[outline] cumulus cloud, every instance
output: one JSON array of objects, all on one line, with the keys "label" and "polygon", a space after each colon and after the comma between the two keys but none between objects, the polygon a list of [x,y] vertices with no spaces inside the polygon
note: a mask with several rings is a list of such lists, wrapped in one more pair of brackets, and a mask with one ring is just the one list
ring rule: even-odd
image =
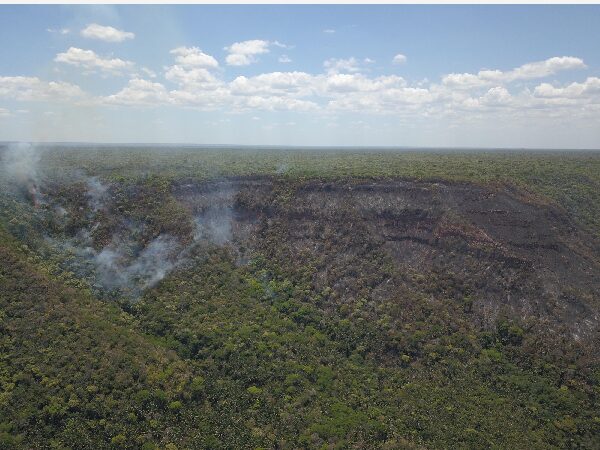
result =
[{"label": "cumulus cloud", "polygon": [[148,68],[144,67],[143,66],[140,70],[146,75],[151,78],[156,78],[157,76],[157,74],[152,70]]},{"label": "cumulus cloud", "polygon": [[351,72],[360,72],[360,63],[356,58],[352,57],[347,59],[340,59],[332,58],[327,60],[322,64],[328,73]]},{"label": "cumulus cloud", "polygon": [[[587,67],[582,59],[574,57],[565,56],[561,57],[555,57],[542,61],[525,64],[502,75],[505,81],[509,81],[542,78],[564,70],[583,69]],[[492,79],[496,76],[498,71],[492,71],[490,75]],[[481,75],[486,76],[489,71],[483,71]]]},{"label": "cumulus cloud", "polygon": [[36,77],[27,77],[17,76],[15,77],[0,77],[0,97],[9,98],[21,101],[41,101],[43,100],[66,101],[83,98],[85,94],[79,86],[65,82],[43,81]]},{"label": "cumulus cloud", "polygon": [[193,86],[183,86],[179,89],[169,91],[170,101],[173,104],[186,107],[192,107],[207,111],[212,111],[222,109],[237,110],[234,101],[235,99],[225,87],[221,87],[211,90],[199,89]]},{"label": "cumulus cloud", "polygon": [[171,54],[176,55],[176,61],[179,65],[187,67],[194,67],[215,68],[219,65],[217,60],[212,56],[202,52],[198,47],[179,47],[170,51]]},{"label": "cumulus cloud", "polygon": [[397,54],[393,57],[392,62],[394,64],[402,64],[406,62],[407,61],[407,57],[405,55],[401,54]]},{"label": "cumulus cloud", "polygon": [[314,77],[308,73],[302,72],[273,72],[251,77],[239,76],[229,84],[229,88],[232,94],[246,96],[246,95],[263,94],[274,96],[291,95],[311,95],[314,82]]},{"label": "cumulus cloud", "polygon": [[[373,61],[367,58],[330,59],[324,62],[322,71],[315,73],[299,71],[279,71],[225,79],[216,59],[196,47],[179,47],[172,50],[173,65],[163,68],[164,83],[156,82],[154,71],[140,67],[123,88],[112,95],[101,97],[89,97],[76,85],[60,82],[47,82],[34,77],[0,77],[0,97],[22,100],[72,101],[109,105],[149,107],[167,105],[210,111],[246,112],[259,111],[306,111],[333,114],[337,111],[359,113],[390,114],[400,118],[416,118],[447,117],[465,120],[490,114],[507,117],[526,117],[533,114],[570,117],[574,114],[600,114],[600,78],[594,77],[562,85],[538,82],[536,86],[531,80],[546,77],[564,70],[574,70],[586,67],[581,59],[573,57],[557,57],[525,64],[506,71],[483,69],[476,73],[452,73],[444,76],[438,81],[421,80],[412,84],[397,75],[372,76],[366,66]],[[101,58],[92,51],[73,48],[57,56],[57,61],[83,67],[88,70],[122,71],[133,66],[131,62],[108,58]],[[277,44],[266,41],[244,41],[228,47],[229,56],[237,55],[250,61],[274,48]]]},{"label": "cumulus cloud", "polygon": [[165,78],[170,81],[181,85],[201,87],[205,89],[213,89],[219,85],[220,83],[207,69],[199,68],[188,69],[177,65],[175,65],[168,68],[168,69],[165,73]]},{"label": "cumulus cloud", "polygon": [[110,104],[133,106],[148,105],[155,105],[165,103],[169,101],[169,95],[166,89],[162,84],[142,79],[136,78],[130,80],[125,88],[115,94],[104,98],[104,102]]},{"label": "cumulus cloud", "polygon": [[474,74],[466,73],[459,74],[457,73],[450,73],[452,74],[445,75],[442,79],[442,84],[449,87],[457,89],[468,89],[485,86],[490,83],[489,82]]},{"label": "cumulus cloud", "polygon": [[284,54],[285,55],[281,55],[278,60],[281,63],[290,63],[293,61],[288,56]]},{"label": "cumulus cloud", "polygon": [[481,104],[488,106],[506,106],[510,105],[513,101],[513,97],[505,87],[499,86],[489,89],[481,98]]},{"label": "cumulus cloud", "polygon": [[534,92],[534,96],[545,98],[567,98],[578,99],[588,97],[596,96],[600,95],[600,78],[596,77],[589,77],[583,83],[574,82],[564,87],[555,87],[548,83],[543,83],[535,87]]},{"label": "cumulus cloud", "polygon": [[240,110],[248,109],[253,110],[258,109],[272,111],[280,110],[299,111],[310,111],[318,109],[318,106],[315,102],[294,98],[275,96],[268,97],[262,96],[252,96],[236,99],[235,104]]},{"label": "cumulus cloud", "polygon": [[107,42],[122,42],[126,40],[135,38],[135,33],[123,31],[110,26],[104,26],[94,23],[81,30],[81,35],[86,38],[101,40]]},{"label": "cumulus cloud", "polygon": [[505,72],[498,70],[482,70],[475,74],[466,73],[458,74],[455,73],[446,75],[442,80],[443,84],[457,88],[462,88],[469,89],[493,84],[504,83],[508,83],[519,80],[526,80],[539,78],[543,78],[564,70],[582,69],[587,67],[581,58],[567,56],[555,57],[542,61],[528,63],[514,69]]},{"label": "cumulus cloud", "polygon": [[92,50],[86,50],[74,47],[70,47],[67,51],[56,55],[54,61],[80,67],[92,71],[99,70],[106,73],[120,73],[126,70],[131,70],[134,66],[133,62],[128,61],[117,58],[103,58],[98,55]]},{"label": "cumulus cloud", "polygon": [[[567,105],[566,101],[549,98],[595,91],[598,82],[596,78],[590,78],[584,83],[575,83],[561,88],[545,84],[538,86],[533,93],[526,89],[520,92],[512,92],[505,84],[516,79],[529,79],[549,73],[581,67],[582,61],[575,58],[561,57],[539,62],[526,64],[507,72],[483,70],[475,74],[450,74],[443,77],[441,83],[420,82],[411,86],[401,77],[395,75],[385,76],[370,76],[361,72],[361,65],[370,63],[368,59],[331,59],[324,62],[324,73],[313,74],[299,71],[262,73],[251,77],[239,76],[228,82],[204,67],[187,67],[177,64],[168,68],[165,74],[167,80],[177,85],[176,89],[167,91],[160,85],[156,99],[169,104],[194,107],[207,110],[222,109],[233,111],[265,110],[276,111],[345,111],[429,117],[434,116],[460,115],[467,111],[479,114],[512,111],[538,110],[551,105]],[[140,90],[129,87],[117,96],[127,98],[127,102],[121,99],[122,104],[145,103],[154,97],[140,94]]]},{"label": "cumulus cloud", "polygon": [[394,76],[384,76],[372,78],[367,77],[361,74],[342,74],[332,73],[325,80],[325,85],[328,92],[373,92],[396,88],[401,88],[405,86],[405,82],[402,77]]},{"label": "cumulus cloud", "polygon": [[261,40],[246,40],[248,41],[237,42],[224,49],[229,53],[226,58],[227,64],[233,66],[244,66],[249,65],[258,61],[257,55],[264,54],[269,52],[269,41]]}]

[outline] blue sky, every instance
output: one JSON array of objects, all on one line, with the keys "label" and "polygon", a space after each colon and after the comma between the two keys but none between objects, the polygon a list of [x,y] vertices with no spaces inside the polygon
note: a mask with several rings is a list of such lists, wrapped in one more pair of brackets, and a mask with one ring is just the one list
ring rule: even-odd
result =
[{"label": "blue sky", "polygon": [[355,5],[209,6],[205,5],[103,6],[17,6],[1,5],[0,10],[0,116],[0,140],[124,142],[172,142],[208,144],[435,146],[600,148],[600,6],[461,6]]}]

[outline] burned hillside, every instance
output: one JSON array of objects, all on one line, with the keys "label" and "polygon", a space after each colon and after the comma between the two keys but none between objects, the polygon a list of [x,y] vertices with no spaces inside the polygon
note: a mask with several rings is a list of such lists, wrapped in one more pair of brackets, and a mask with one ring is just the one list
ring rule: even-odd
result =
[{"label": "burned hillside", "polygon": [[486,187],[469,183],[419,182],[403,180],[322,182],[314,181],[299,183],[266,178],[239,179],[196,185],[189,184],[176,187],[174,195],[186,205],[192,214],[210,211],[226,211],[236,248],[263,252],[291,270],[311,266],[314,292],[330,289],[332,294],[326,308],[333,309],[352,304],[363,297],[369,305],[399,297],[398,293],[407,288],[427,294],[436,302],[451,301],[466,305],[481,326],[491,328],[502,317],[533,324],[541,330],[567,333],[574,339],[596,339],[598,334],[599,244],[571,220],[565,211],[530,194],[507,186]]},{"label": "burned hillside", "polygon": [[[0,280],[3,351],[9,364],[0,379],[6,393],[0,400],[2,438],[18,446],[27,441],[42,449],[49,440],[70,447],[174,448],[446,448],[450,447],[563,448],[571,443],[591,449],[597,441],[598,423],[600,247],[596,230],[593,169],[558,191],[552,176],[525,185],[516,175],[502,179],[468,179],[410,173],[384,174],[367,155],[353,176],[334,176],[317,170],[312,156],[279,170],[289,158],[268,153],[247,163],[251,169],[191,176],[177,156],[162,170],[141,166],[133,172],[80,155],[67,172],[52,170],[52,152],[24,160],[18,175],[3,177]],[[574,171],[594,164],[575,159]],[[392,166],[400,156],[392,154],[385,156]]]}]

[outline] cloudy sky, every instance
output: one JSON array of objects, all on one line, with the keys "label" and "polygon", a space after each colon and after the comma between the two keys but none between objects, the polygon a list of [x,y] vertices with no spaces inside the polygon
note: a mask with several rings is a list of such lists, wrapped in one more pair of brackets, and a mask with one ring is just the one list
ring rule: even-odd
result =
[{"label": "cloudy sky", "polygon": [[214,144],[523,147],[552,148],[600,148],[600,6],[376,6],[238,6],[18,6],[0,5],[0,140],[119,142],[160,142]]}]

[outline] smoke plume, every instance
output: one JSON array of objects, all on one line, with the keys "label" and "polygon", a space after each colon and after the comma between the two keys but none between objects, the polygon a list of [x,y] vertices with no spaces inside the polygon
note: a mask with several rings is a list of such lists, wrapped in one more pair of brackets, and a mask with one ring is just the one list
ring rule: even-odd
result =
[{"label": "smoke plume", "polygon": [[27,143],[18,143],[14,144],[10,144],[6,149],[2,157],[2,173],[6,181],[10,184],[12,188],[18,190],[30,201],[37,206],[41,200],[39,192],[39,186],[40,182],[38,170],[40,159],[40,151],[35,145]]},{"label": "smoke plume", "polygon": [[97,177],[87,177],[86,181],[87,189],[87,195],[91,208],[95,212],[102,208],[104,199],[108,189],[108,186],[104,185]]}]

